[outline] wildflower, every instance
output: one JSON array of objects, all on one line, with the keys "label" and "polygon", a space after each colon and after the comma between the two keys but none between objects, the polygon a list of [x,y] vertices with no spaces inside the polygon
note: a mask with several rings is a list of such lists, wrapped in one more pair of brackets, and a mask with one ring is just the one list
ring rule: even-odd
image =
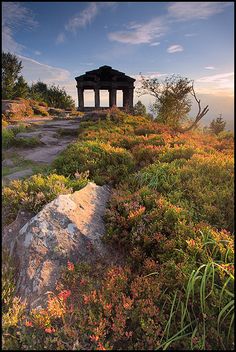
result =
[{"label": "wildflower", "polygon": [[34,326],[32,325],[34,324],[30,321],[26,321],[25,324],[25,326],[30,327]]},{"label": "wildflower", "polygon": [[72,263],[68,260],[67,265],[68,270],[70,271],[74,271],[74,264]]},{"label": "wildflower", "polygon": [[98,350],[106,350],[106,349],[103,345],[103,344],[99,342],[98,345]]},{"label": "wildflower", "polygon": [[91,341],[96,342],[99,340],[99,336],[91,335],[90,336]]},{"label": "wildflower", "polygon": [[58,298],[59,298],[65,301],[71,294],[71,291],[69,290],[65,290],[61,292],[58,296]]},{"label": "wildflower", "polygon": [[132,331],[128,331],[130,332],[125,332],[125,336],[128,338],[132,337],[133,333]]},{"label": "wildflower", "polygon": [[90,302],[90,296],[89,295],[85,295],[84,293],[83,297],[84,303],[87,304]]},{"label": "wildflower", "polygon": [[128,219],[132,219],[137,217],[141,215],[145,212],[146,208],[144,206],[140,206],[139,209],[135,210],[136,211],[131,211],[129,214]]},{"label": "wildflower", "polygon": [[54,328],[48,327],[50,328],[46,328],[45,331],[47,333],[54,333],[56,330]]},{"label": "wildflower", "polygon": [[190,248],[193,247],[195,247],[195,243],[196,244],[194,240],[192,239],[188,240],[186,240],[187,243]]}]

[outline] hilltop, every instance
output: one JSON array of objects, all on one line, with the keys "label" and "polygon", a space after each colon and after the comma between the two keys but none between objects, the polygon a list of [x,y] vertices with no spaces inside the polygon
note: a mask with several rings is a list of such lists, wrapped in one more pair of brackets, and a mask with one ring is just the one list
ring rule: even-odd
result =
[{"label": "hilltop", "polygon": [[193,349],[233,349],[233,289],[234,285],[233,264],[234,253],[233,242],[233,155],[234,139],[231,133],[223,131],[217,135],[197,129],[182,134],[166,125],[155,122],[148,116],[135,116],[113,108],[104,112],[98,112],[81,119],[73,142],[67,146],[45,170],[24,179],[13,181],[3,188],[3,207],[5,227],[10,225],[21,211],[37,214],[50,202],[62,194],[69,194],[82,189],[91,181],[100,186],[108,185],[111,192],[104,217],[105,231],[102,240],[105,246],[110,246],[123,258],[119,265],[100,260],[92,264],[70,258],[60,275],[55,292],[45,295],[46,307],[28,312],[17,297],[15,283],[16,269],[8,254],[4,252],[3,279],[3,349],[51,349],[55,350],[88,349]]}]

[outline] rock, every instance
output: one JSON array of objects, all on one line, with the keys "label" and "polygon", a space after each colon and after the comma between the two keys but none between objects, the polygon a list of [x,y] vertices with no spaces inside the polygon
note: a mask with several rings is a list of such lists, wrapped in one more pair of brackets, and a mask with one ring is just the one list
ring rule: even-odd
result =
[{"label": "rock", "polygon": [[2,113],[4,113],[7,117],[12,118],[17,118],[22,117],[29,116],[33,115],[33,111],[31,105],[30,106],[31,102],[32,101],[24,99],[21,99],[17,100],[2,100]]},{"label": "rock", "polygon": [[5,159],[4,161],[3,159],[2,166],[6,166],[9,167],[14,166],[14,162],[10,159]]},{"label": "rock", "polygon": [[17,134],[16,134],[15,138],[16,136],[16,139],[25,138],[40,137],[42,134],[42,132],[41,131],[37,131],[33,132],[21,132]]},{"label": "rock", "polygon": [[102,257],[108,258],[110,253],[102,242],[101,237],[105,230],[103,217],[110,192],[107,186],[98,186],[93,183],[89,183],[85,188],[72,194],[58,196],[57,198],[45,206],[41,211],[22,227],[17,236],[13,248],[17,261],[18,272],[17,287],[17,295],[27,302],[28,307],[33,308],[45,305],[47,297],[46,292],[54,290],[62,268],[66,267],[68,260],[75,262],[82,260],[92,262]]},{"label": "rock", "polygon": [[58,143],[58,139],[56,138],[51,137],[46,135],[47,136],[42,137],[40,140],[41,142],[47,145],[57,144]]},{"label": "rock", "polygon": [[20,179],[33,174],[33,170],[30,168],[28,169],[22,170],[8,175],[3,177],[5,178],[3,179],[10,181],[17,179]]}]

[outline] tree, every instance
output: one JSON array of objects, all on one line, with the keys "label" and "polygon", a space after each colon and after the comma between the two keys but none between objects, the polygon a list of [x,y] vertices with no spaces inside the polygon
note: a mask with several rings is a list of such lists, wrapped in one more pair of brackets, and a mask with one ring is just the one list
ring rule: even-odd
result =
[{"label": "tree", "polygon": [[23,77],[24,76],[20,76],[14,87],[14,91],[13,98],[19,97],[22,98],[27,98],[29,94],[29,87],[27,83]]},{"label": "tree", "polygon": [[139,100],[135,105],[133,111],[134,115],[146,115],[146,108],[144,104],[141,104],[143,103]]},{"label": "tree", "polygon": [[2,98],[5,99],[12,99],[14,95],[14,87],[17,80],[19,76],[19,74],[22,69],[22,62],[18,60],[18,58],[14,55],[9,52],[7,53],[2,52]]},{"label": "tree", "polygon": [[210,124],[210,128],[211,132],[217,135],[221,132],[224,131],[226,125],[226,121],[223,120],[222,115],[223,114],[219,114],[219,118],[218,116],[217,118],[212,120]]},{"label": "tree", "polygon": [[32,85],[30,89],[30,98],[38,101],[42,101],[46,102],[49,106],[57,108],[66,109],[74,108],[75,104],[72,98],[66,93],[65,89],[58,86],[53,85],[49,86],[46,84],[40,81],[36,82],[38,83],[32,84]]},{"label": "tree", "polygon": [[68,109],[73,108],[75,107],[75,103],[71,96],[67,95],[67,94],[64,88],[60,88],[59,86],[52,85],[48,90],[48,94],[47,92],[48,97],[48,101],[46,101],[48,104],[50,106],[63,109]]},{"label": "tree", "polygon": [[[152,111],[156,113],[158,121],[162,123],[167,124],[172,127],[176,128],[180,133],[191,129],[197,126],[197,124],[200,120],[209,110],[207,105],[202,111],[200,101],[196,96],[193,85],[193,81],[190,80],[177,75],[173,75],[167,78],[162,82],[157,79],[145,79],[141,74],[141,87],[138,91],[139,96],[146,94],[149,94],[155,97],[156,101],[153,105]],[[193,122],[186,128],[181,127],[182,123],[187,120],[192,104],[190,97],[191,94],[193,96],[198,105],[198,112]]]}]

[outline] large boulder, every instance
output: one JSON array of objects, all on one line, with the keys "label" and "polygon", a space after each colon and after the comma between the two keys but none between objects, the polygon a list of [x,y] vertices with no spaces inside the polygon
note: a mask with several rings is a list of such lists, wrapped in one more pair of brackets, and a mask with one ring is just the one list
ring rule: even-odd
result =
[{"label": "large boulder", "polygon": [[68,261],[73,262],[77,262],[81,260],[89,261],[93,261],[103,257],[107,257],[111,254],[101,241],[101,237],[105,230],[104,226],[103,217],[110,192],[107,186],[98,186],[93,183],[89,183],[83,189],[72,194],[58,196],[55,200],[46,205],[41,211],[23,226],[17,235],[15,242],[10,248],[16,259],[18,269],[17,280],[17,294],[27,303],[29,308],[33,308],[45,305],[47,296],[45,292],[54,290],[62,268],[66,266]]}]

